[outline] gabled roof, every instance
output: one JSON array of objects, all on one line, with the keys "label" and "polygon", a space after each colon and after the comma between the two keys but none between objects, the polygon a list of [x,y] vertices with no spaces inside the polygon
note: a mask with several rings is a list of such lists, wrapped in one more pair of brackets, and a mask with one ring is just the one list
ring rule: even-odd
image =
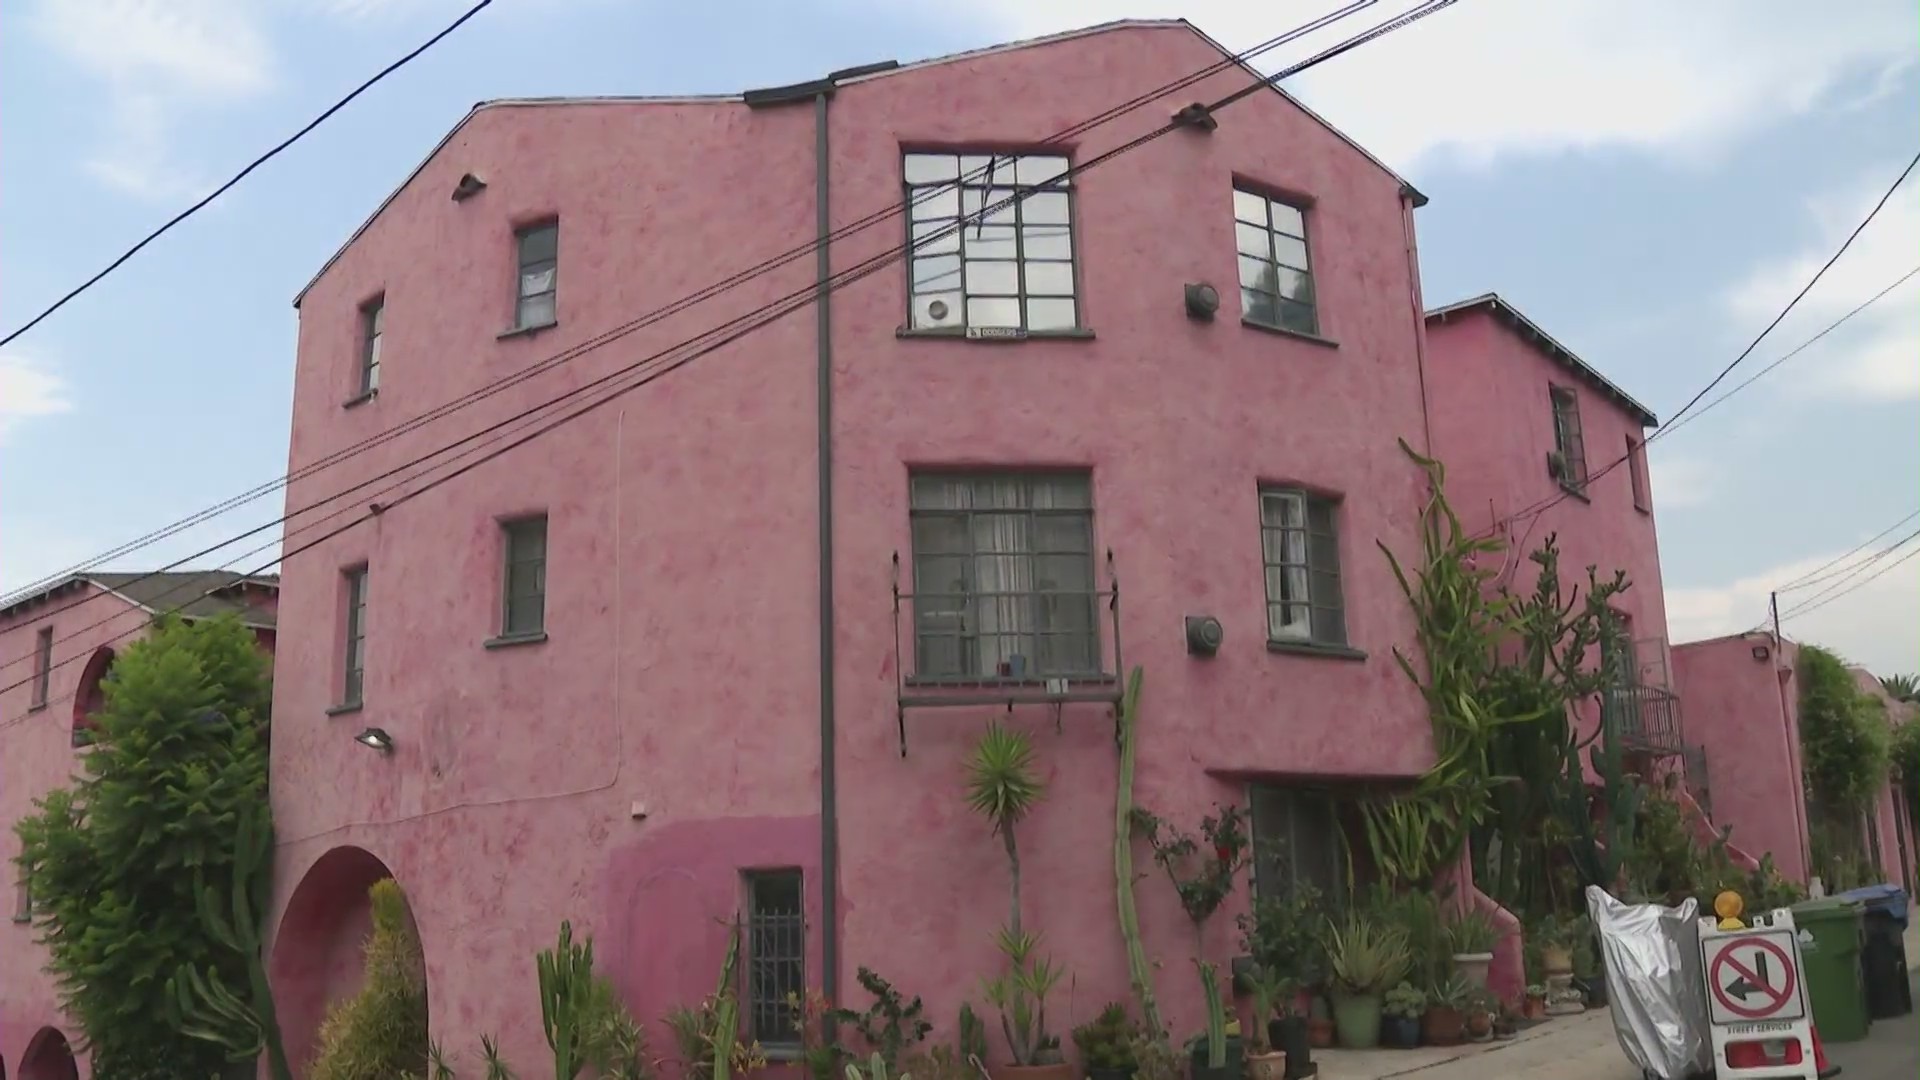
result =
[{"label": "gabled roof", "polygon": [[[687,105],[692,104],[745,104],[755,91],[734,94],[665,96],[591,96],[488,99],[475,104],[434,146],[428,154],[326,261],[292,300],[296,309],[319,280],[477,114],[490,109],[509,107],[633,104]],[[1133,29],[1181,29],[1192,33],[1228,60],[1238,55],[1184,19],[1121,19],[1074,30],[1010,42],[904,64],[889,61],[845,69],[821,81],[821,87],[849,86],[932,67],[1017,50],[1038,47],[1115,31]],[[1399,183],[1404,194],[1418,207],[1426,205],[1428,198],[1359,144],[1277,84],[1269,83],[1270,88]],[[1245,63],[1236,63],[1252,79],[1266,79],[1266,75]]]},{"label": "gabled roof", "polygon": [[70,575],[48,585],[0,600],[0,618],[8,618],[26,611],[33,606],[90,584],[152,614],[175,613],[187,619],[205,619],[232,614],[247,626],[264,629],[275,628],[275,615],[250,605],[232,594],[248,587],[277,591],[280,583],[277,575],[245,575],[227,571],[177,571],[145,573],[127,572],[86,572]]},{"label": "gabled roof", "polygon": [[1424,316],[1430,322],[1445,322],[1452,316],[1473,312],[1484,312],[1503,322],[1546,356],[1616,403],[1646,426],[1658,426],[1658,421],[1654,413],[1602,375],[1497,294],[1492,292],[1430,310]]}]

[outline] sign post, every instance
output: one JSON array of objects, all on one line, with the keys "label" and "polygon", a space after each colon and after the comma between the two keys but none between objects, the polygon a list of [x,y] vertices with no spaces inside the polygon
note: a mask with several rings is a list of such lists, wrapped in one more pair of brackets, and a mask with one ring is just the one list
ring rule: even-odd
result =
[{"label": "sign post", "polygon": [[[1700,920],[1700,943],[1709,1010],[1711,1041],[1717,1075],[1723,1080],[1771,1078],[1817,1080],[1818,1068],[1792,913],[1785,909],[1754,917],[1752,927],[1742,926],[1736,918]],[[1728,1047],[1739,1048],[1731,1056]]]}]

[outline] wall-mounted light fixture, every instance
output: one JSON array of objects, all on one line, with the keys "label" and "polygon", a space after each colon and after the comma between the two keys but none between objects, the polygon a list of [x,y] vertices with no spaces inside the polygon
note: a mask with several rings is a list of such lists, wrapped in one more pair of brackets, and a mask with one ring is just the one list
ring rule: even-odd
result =
[{"label": "wall-mounted light fixture", "polygon": [[471,173],[466,173],[461,176],[452,193],[452,201],[461,202],[478,194],[487,187],[486,183]]},{"label": "wall-mounted light fixture", "polygon": [[1207,615],[1185,617],[1185,629],[1187,649],[1191,655],[1210,657],[1216,655],[1223,641],[1224,635],[1223,626],[1217,618]]},{"label": "wall-mounted light fixture", "polygon": [[1211,320],[1219,308],[1220,298],[1217,289],[1207,283],[1189,283],[1184,286],[1184,299],[1187,315],[1197,320]]},{"label": "wall-mounted light fixture", "polygon": [[368,727],[355,737],[355,741],[360,744],[383,754],[391,752],[393,748],[393,741],[390,735],[381,728],[375,727]]},{"label": "wall-mounted light fixture", "polygon": [[1765,644],[1754,644],[1751,649],[1751,654],[1754,659],[1763,661],[1769,659],[1771,654],[1770,647]]}]

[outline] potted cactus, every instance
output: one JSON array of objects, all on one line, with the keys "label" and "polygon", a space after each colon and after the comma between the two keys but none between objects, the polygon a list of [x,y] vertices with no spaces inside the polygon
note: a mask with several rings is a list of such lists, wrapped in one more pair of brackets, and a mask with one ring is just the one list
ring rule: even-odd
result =
[{"label": "potted cactus", "polygon": [[1230,1021],[1220,989],[1217,966],[1209,962],[1196,960],[1195,964],[1202,982],[1207,1012],[1207,1028],[1203,1034],[1194,1038],[1189,1044],[1190,1074],[1193,1080],[1236,1080],[1243,1072],[1243,1052],[1238,1034],[1237,1018]]},{"label": "potted cactus", "polygon": [[1540,984],[1532,984],[1526,987],[1522,1010],[1522,1019],[1530,1022],[1542,1019],[1546,1016],[1547,996],[1547,986]]},{"label": "potted cactus", "polygon": [[1329,925],[1327,948],[1335,1025],[1341,1046],[1351,1049],[1365,1049],[1378,1045],[1383,994],[1406,974],[1412,962],[1406,930],[1357,912],[1349,914],[1342,925]]},{"label": "potted cactus", "polygon": [[1273,1044],[1272,1037],[1277,1025],[1272,1024],[1277,1012],[1294,992],[1293,981],[1280,973],[1255,963],[1250,969],[1247,976],[1253,1002],[1251,1037],[1252,1051],[1246,1058],[1247,1080],[1284,1080],[1288,1056]]},{"label": "potted cactus", "polygon": [[1467,1036],[1473,1041],[1484,1041],[1492,1035],[1497,1002],[1485,987],[1476,987],[1468,992],[1465,1014]]},{"label": "potted cactus", "polygon": [[1138,1068],[1138,1059],[1134,1046],[1142,1033],[1127,1015],[1123,1006],[1118,1002],[1108,1004],[1094,1020],[1072,1030],[1072,1038],[1081,1055],[1083,1068],[1089,1080],[1132,1080]]},{"label": "potted cactus", "polygon": [[1426,993],[1403,980],[1385,994],[1381,1032],[1381,1044],[1394,1048],[1411,1049],[1419,1046],[1422,1018],[1428,1002]]}]

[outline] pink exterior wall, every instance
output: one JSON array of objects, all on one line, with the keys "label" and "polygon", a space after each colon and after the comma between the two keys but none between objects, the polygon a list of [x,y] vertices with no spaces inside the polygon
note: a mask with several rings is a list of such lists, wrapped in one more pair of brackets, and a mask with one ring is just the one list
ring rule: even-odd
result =
[{"label": "pink exterior wall", "polygon": [[1788,641],[1776,649],[1769,634],[1755,633],[1677,645],[1673,650],[1675,682],[1686,706],[1686,738],[1705,747],[1710,765],[1712,815],[1716,826],[1732,828],[1731,841],[1756,857],[1770,853],[1779,871],[1789,879],[1804,882],[1808,876],[1805,805],[1798,754],[1797,688],[1794,681],[1796,646]]},{"label": "pink exterior wall", "polygon": [[[861,1006],[852,972],[865,964],[925,999],[941,1034],[997,961],[989,939],[1006,909],[1004,854],[963,802],[961,755],[993,716],[1033,731],[1051,795],[1022,829],[1028,920],[1072,973],[1051,1007],[1058,1034],[1127,994],[1110,859],[1116,765],[1107,708],[1069,704],[1059,722],[1040,707],[910,711],[906,758],[897,744],[891,556],[908,553],[907,470],[917,466],[1071,466],[1092,470],[1098,550],[1115,552],[1126,663],[1145,666],[1138,801],[1185,824],[1260,776],[1415,776],[1431,754],[1423,708],[1389,654],[1413,629],[1374,541],[1412,554],[1421,481],[1394,441],[1423,442],[1411,236],[1398,182],[1279,96],[1258,96],[1227,111],[1213,134],[1178,133],[1083,176],[1074,213],[1087,338],[994,345],[902,338],[904,270],[888,269],[839,293],[834,304],[836,662],[843,988]],[[435,1038],[467,1055],[488,1031],[523,1065],[542,1054],[531,957],[565,917],[589,933],[642,1017],[709,992],[743,868],[800,867],[817,906],[820,845],[812,316],[804,312],[287,562],[273,746],[283,909],[324,852],[357,845],[388,866],[413,897],[426,952]],[[710,103],[489,107],[473,116],[303,298],[291,462],[296,468],[814,237],[813,110]],[[1187,28],[1135,28],[932,66],[843,87],[832,105],[832,218],[837,225],[899,202],[901,145],[1025,145],[1220,56]],[[1341,551],[1350,636],[1363,661],[1271,653],[1265,646],[1257,484],[1284,479],[1342,494]],[[1230,190],[1237,174],[1311,197],[1317,293],[1330,346],[1242,327],[1236,317]],[[811,281],[805,260],[288,489],[292,509]],[[487,650],[498,619],[499,517],[539,510],[550,514],[546,642]],[[559,327],[508,340],[513,224],[559,214]],[[1142,922],[1176,1036],[1199,1024],[1189,927],[1157,874],[1139,883]],[[355,715],[327,715],[340,687],[342,569],[370,565],[366,704]],[[384,291],[387,307],[380,396],[351,410],[356,308]],[[1203,612],[1223,620],[1227,642],[1216,659],[1187,656],[1181,618]],[[1082,159],[1162,121],[1155,106],[1082,137]],[[1197,279],[1221,286],[1221,318],[1196,324],[1181,311],[1181,285]],[[833,247],[840,267],[900,242],[895,221]],[[1207,953],[1224,963],[1244,894],[1213,920]],[[394,735],[390,758],[352,743],[367,724]],[[484,177],[487,191],[460,204],[447,196],[462,172]],[[1206,100],[1243,83],[1235,72],[1182,92]],[[817,979],[822,912],[810,911],[808,975]]]}]

